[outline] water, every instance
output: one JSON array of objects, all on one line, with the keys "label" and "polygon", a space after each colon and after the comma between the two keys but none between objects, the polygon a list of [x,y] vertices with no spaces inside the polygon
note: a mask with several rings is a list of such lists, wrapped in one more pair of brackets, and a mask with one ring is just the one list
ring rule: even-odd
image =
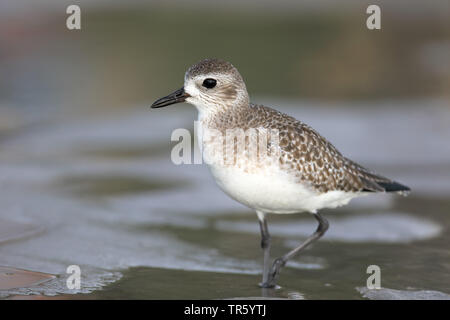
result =
[{"label": "water", "polygon": [[[0,142],[0,265],[52,274],[57,277],[30,287],[0,290],[0,297],[7,298],[24,295],[60,296],[66,298],[132,298],[141,299],[164,298],[244,298],[255,297],[301,299],[450,299],[450,252],[448,248],[450,219],[450,149],[446,148],[450,134],[450,112],[441,101],[375,103],[366,107],[321,104],[302,101],[279,101],[260,99],[305,121],[331,140],[344,154],[377,171],[409,185],[413,191],[409,197],[377,195],[354,200],[348,207],[323,212],[331,224],[328,234],[282,270],[279,290],[261,290],[257,285],[260,279],[262,257],[257,220],[253,212],[230,199],[217,188],[204,165],[175,166],[170,159],[170,134],[174,128],[192,128],[194,111],[187,107],[151,111],[142,106],[126,114],[116,114],[109,117],[79,117],[69,121],[67,117],[50,117],[43,121],[39,115],[27,114],[26,122],[4,130]],[[272,255],[277,257],[296,245],[316,228],[314,219],[305,214],[294,216],[269,217],[269,227],[274,237]],[[82,285],[80,290],[68,290],[66,268],[74,263],[82,269]],[[366,287],[367,267],[374,264],[381,267],[381,290],[369,291]]]}]

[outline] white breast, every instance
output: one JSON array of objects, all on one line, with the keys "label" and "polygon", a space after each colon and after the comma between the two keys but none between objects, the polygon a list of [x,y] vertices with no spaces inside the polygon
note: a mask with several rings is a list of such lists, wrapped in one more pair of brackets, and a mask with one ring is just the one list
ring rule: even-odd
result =
[{"label": "white breast", "polygon": [[[353,198],[363,194],[359,193],[351,193],[340,191],[333,191],[325,193],[320,193],[314,190],[307,185],[300,183],[296,177],[289,175],[289,173],[280,169],[278,161],[270,161],[264,164],[263,166],[241,161],[238,165],[226,165],[217,161],[207,161],[210,170],[220,188],[231,197],[237,201],[253,209],[269,213],[287,213],[314,212],[323,208],[334,208],[346,204]],[[204,144],[202,149],[204,158],[215,158],[211,155],[217,147],[212,144]],[[199,128],[204,134],[208,129],[200,126]]]},{"label": "white breast", "polygon": [[348,193],[341,191],[333,191],[321,194],[315,191],[303,184],[296,182],[284,172],[276,168],[267,168],[263,171],[248,173],[239,168],[210,165],[210,169],[217,183],[225,193],[237,201],[253,209],[270,213],[286,213],[315,212],[320,209],[325,208],[334,208],[346,204],[353,198],[360,194],[355,193]]}]

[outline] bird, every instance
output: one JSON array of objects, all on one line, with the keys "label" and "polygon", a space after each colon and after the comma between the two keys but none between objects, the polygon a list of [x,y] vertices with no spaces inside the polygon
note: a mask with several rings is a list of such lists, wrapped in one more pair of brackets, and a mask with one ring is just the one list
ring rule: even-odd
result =
[{"label": "bird", "polygon": [[[373,172],[344,156],[338,149],[311,127],[301,121],[267,106],[251,103],[245,82],[236,68],[229,62],[215,58],[207,58],[189,67],[185,74],[183,87],[166,96],[155,101],[150,108],[159,108],[184,102],[194,105],[198,111],[198,137],[203,157],[218,186],[228,195],[235,200],[255,211],[259,222],[263,260],[262,281],[258,284],[263,288],[275,288],[281,270],[287,262],[325,234],[329,227],[329,222],[319,211],[325,208],[335,208],[348,204],[351,199],[370,194],[387,192],[407,195],[410,191],[409,187]],[[309,212],[318,222],[317,229],[298,246],[272,262],[270,257],[271,239],[268,227],[267,216],[273,214],[296,214]],[[232,130],[241,132],[256,131],[257,135],[245,136],[243,140],[247,145],[242,148],[236,147],[234,137],[232,142],[218,138]],[[258,157],[250,157],[250,146],[256,145]],[[257,145],[264,132],[266,144]]]}]

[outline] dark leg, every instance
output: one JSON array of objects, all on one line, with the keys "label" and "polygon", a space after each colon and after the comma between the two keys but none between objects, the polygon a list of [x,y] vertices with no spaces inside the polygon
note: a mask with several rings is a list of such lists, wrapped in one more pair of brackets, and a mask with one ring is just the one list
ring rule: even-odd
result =
[{"label": "dark leg", "polygon": [[274,287],[276,284],[276,279],[281,269],[286,263],[289,260],[300,252],[310,244],[315,241],[319,239],[328,230],[329,224],[327,220],[318,213],[314,213],[314,217],[318,220],[319,224],[315,232],[304,241],[301,245],[294,249],[289,252],[283,256],[275,260],[270,271],[268,281],[264,283],[263,287]]},{"label": "dark leg", "polygon": [[271,240],[270,235],[268,229],[267,222],[265,218],[265,213],[258,211],[257,212],[261,234],[261,247],[263,250],[264,257],[263,264],[263,277],[261,285],[262,286],[267,282],[269,278],[270,262],[270,248]]}]

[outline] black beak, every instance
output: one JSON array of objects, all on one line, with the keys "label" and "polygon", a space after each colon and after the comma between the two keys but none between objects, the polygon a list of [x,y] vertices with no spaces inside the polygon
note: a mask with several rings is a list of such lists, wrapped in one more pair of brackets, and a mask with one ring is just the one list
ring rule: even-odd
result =
[{"label": "black beak", "polygon": [[159,108],[178,103],[184,102],[190,95],[185,92],[183,87],[170,94],[166,96],[155,101],[151,106],[151,108]]}]

